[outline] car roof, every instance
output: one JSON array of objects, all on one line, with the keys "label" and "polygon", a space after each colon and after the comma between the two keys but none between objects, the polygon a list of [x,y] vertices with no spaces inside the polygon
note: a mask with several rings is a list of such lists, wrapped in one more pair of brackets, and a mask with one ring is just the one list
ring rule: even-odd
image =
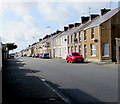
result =
[{"label": "car roof", "polygon": [[72,53],[80,53],[78,52],[69,52]]}]

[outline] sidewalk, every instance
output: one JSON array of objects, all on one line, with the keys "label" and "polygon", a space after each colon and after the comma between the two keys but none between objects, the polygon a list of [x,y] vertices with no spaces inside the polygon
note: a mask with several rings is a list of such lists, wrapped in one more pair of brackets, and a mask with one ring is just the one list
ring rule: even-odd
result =
[{"label": "sidewalk", "polygon": [[25,69],[24,67],[24,63],[19,61],[20,60],[14,59],[9,59],[7,62],[6,66],[3,68],[2,75],[3,85],[2,104],[66,104],[47,86],[37,77],[35,75],[31,69]]}]

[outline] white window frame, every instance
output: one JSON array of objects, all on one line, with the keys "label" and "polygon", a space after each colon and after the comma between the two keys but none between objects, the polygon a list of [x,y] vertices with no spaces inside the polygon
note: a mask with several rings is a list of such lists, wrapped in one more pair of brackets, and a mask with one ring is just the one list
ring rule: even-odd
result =
[{"label": "white window frame", "polygon": [[[91,35],[91,39],[94,40],[95,36],[95,34],[94,34],[95,32],[94,26],[91,30]],[[92,38],[93,34],[94,36],[94,38],[93,36]]]},{"label": "white window frame", "polygon": [[[95,57],[96,55],[96,45],[95,44],[91,44],[91,56]],[[94,53],[94,54],[93,55],[93,53]]]},{"label": "white window frame", "polygon": [[[103,46],[103,57],[109,57],[109,43],[104,43]],[[105,46],[106,44],[107,46],[108,47]],[[107,51],[107,55],[106,53]]]}]

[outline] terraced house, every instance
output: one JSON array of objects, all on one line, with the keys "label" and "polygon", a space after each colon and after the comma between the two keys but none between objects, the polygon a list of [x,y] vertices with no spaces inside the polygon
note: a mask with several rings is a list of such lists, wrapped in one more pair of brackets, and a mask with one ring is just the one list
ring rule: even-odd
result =
[{"label": "terraced house", "polygon": [[[101,12],[101,13],[100,17],[94,20],[93,21],[93,22],[83,29],[84,35],[83,47],[84,49],[84,57],[87,57],[88,60],[105,61],[116,61],[116,39],[114,38],[120,38],[120,24],[119,20],[120,14],[120,8],[117,8],[113,10],[102,9]],[[86,55],[88,56],[85,56]]]},{"label": "terraced house", "polygon": [[[74,51],[79,52],[83,55],[86,60],[91,61],[116,61],[116,39],[114,38],[120,38],[120,23],[119,19],[120,15],[120,7],[113,10],[107,9],[101,9],[101,13],[99,17],[99,15],[90,15],[90,17],[81,17],[81,21],[82,23],[78,28],[77,30],[73,29],[71,33],[68,34],[68,52],[72,52]],[[118,55],[117,56],[118,58]]]},{"label": "terraced house", "polygon": [[80,52],[81,56],[82,54],[84,58],[89,61],[118,61],[119,63],[120,57],[120,18],[120,7],[119,7],[112,10],[108,9],[104,9],[106,8],[100,10],[100,15],[98,14],[91,14],[90,16],[86,17],[81,17],[81,23],[69,24],[69,25],[64,27],[64,30],[65,31],[52,34],[48,37],[42,40],[35,44],[35,47],[39,48],[39,51],[35,51],[37,49],[33,49],[35,52],[36,53],[49,53],[51,57],[58,57],[63,58],[65,59],[68,53],[71,52]]}]

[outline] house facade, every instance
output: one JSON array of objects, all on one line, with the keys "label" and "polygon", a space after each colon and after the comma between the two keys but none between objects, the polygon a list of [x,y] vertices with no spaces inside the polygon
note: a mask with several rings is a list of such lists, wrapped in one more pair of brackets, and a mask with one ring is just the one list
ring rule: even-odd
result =
[{"label": "house facade", "polygon": [[84,47],[84,57],[91,61],[111,61],[115,62],[116,60],[116,39],[114,38],[120,38],[120,24],[119,24],[120,22],[118,22],[120,13],[120,8],[117,8],[103,15],[94,21],[89,25],[85,28],[83,30],[84,34],[83,38],[84,36],[84,43],[83,41]]},{"label": "house facade", "polygon": [[112,10],[108,9],[101,9],[100,15],[96,14],[92,14],[88,17],[81,17],[81,25],[80,23],[70,24],[66,27],[64,27],[64,31],[62,32],[58,32],[50,35],[33,45],[32,44],[32,49],[31,53],[33,54],[40,53],[49,53],[49,55],[53,58],[61,58],[65,59],[68,53],[71,52],[78,52],[86,59],[84,60],[93,61],[97,61],[99,62],[104,61],[108,61],[112,62],[119,61],[120,53],[119,48],[120,41],[119,43],[120,33],[120,18],[119,20],[120,14],[120,7],[117,8]]}]

